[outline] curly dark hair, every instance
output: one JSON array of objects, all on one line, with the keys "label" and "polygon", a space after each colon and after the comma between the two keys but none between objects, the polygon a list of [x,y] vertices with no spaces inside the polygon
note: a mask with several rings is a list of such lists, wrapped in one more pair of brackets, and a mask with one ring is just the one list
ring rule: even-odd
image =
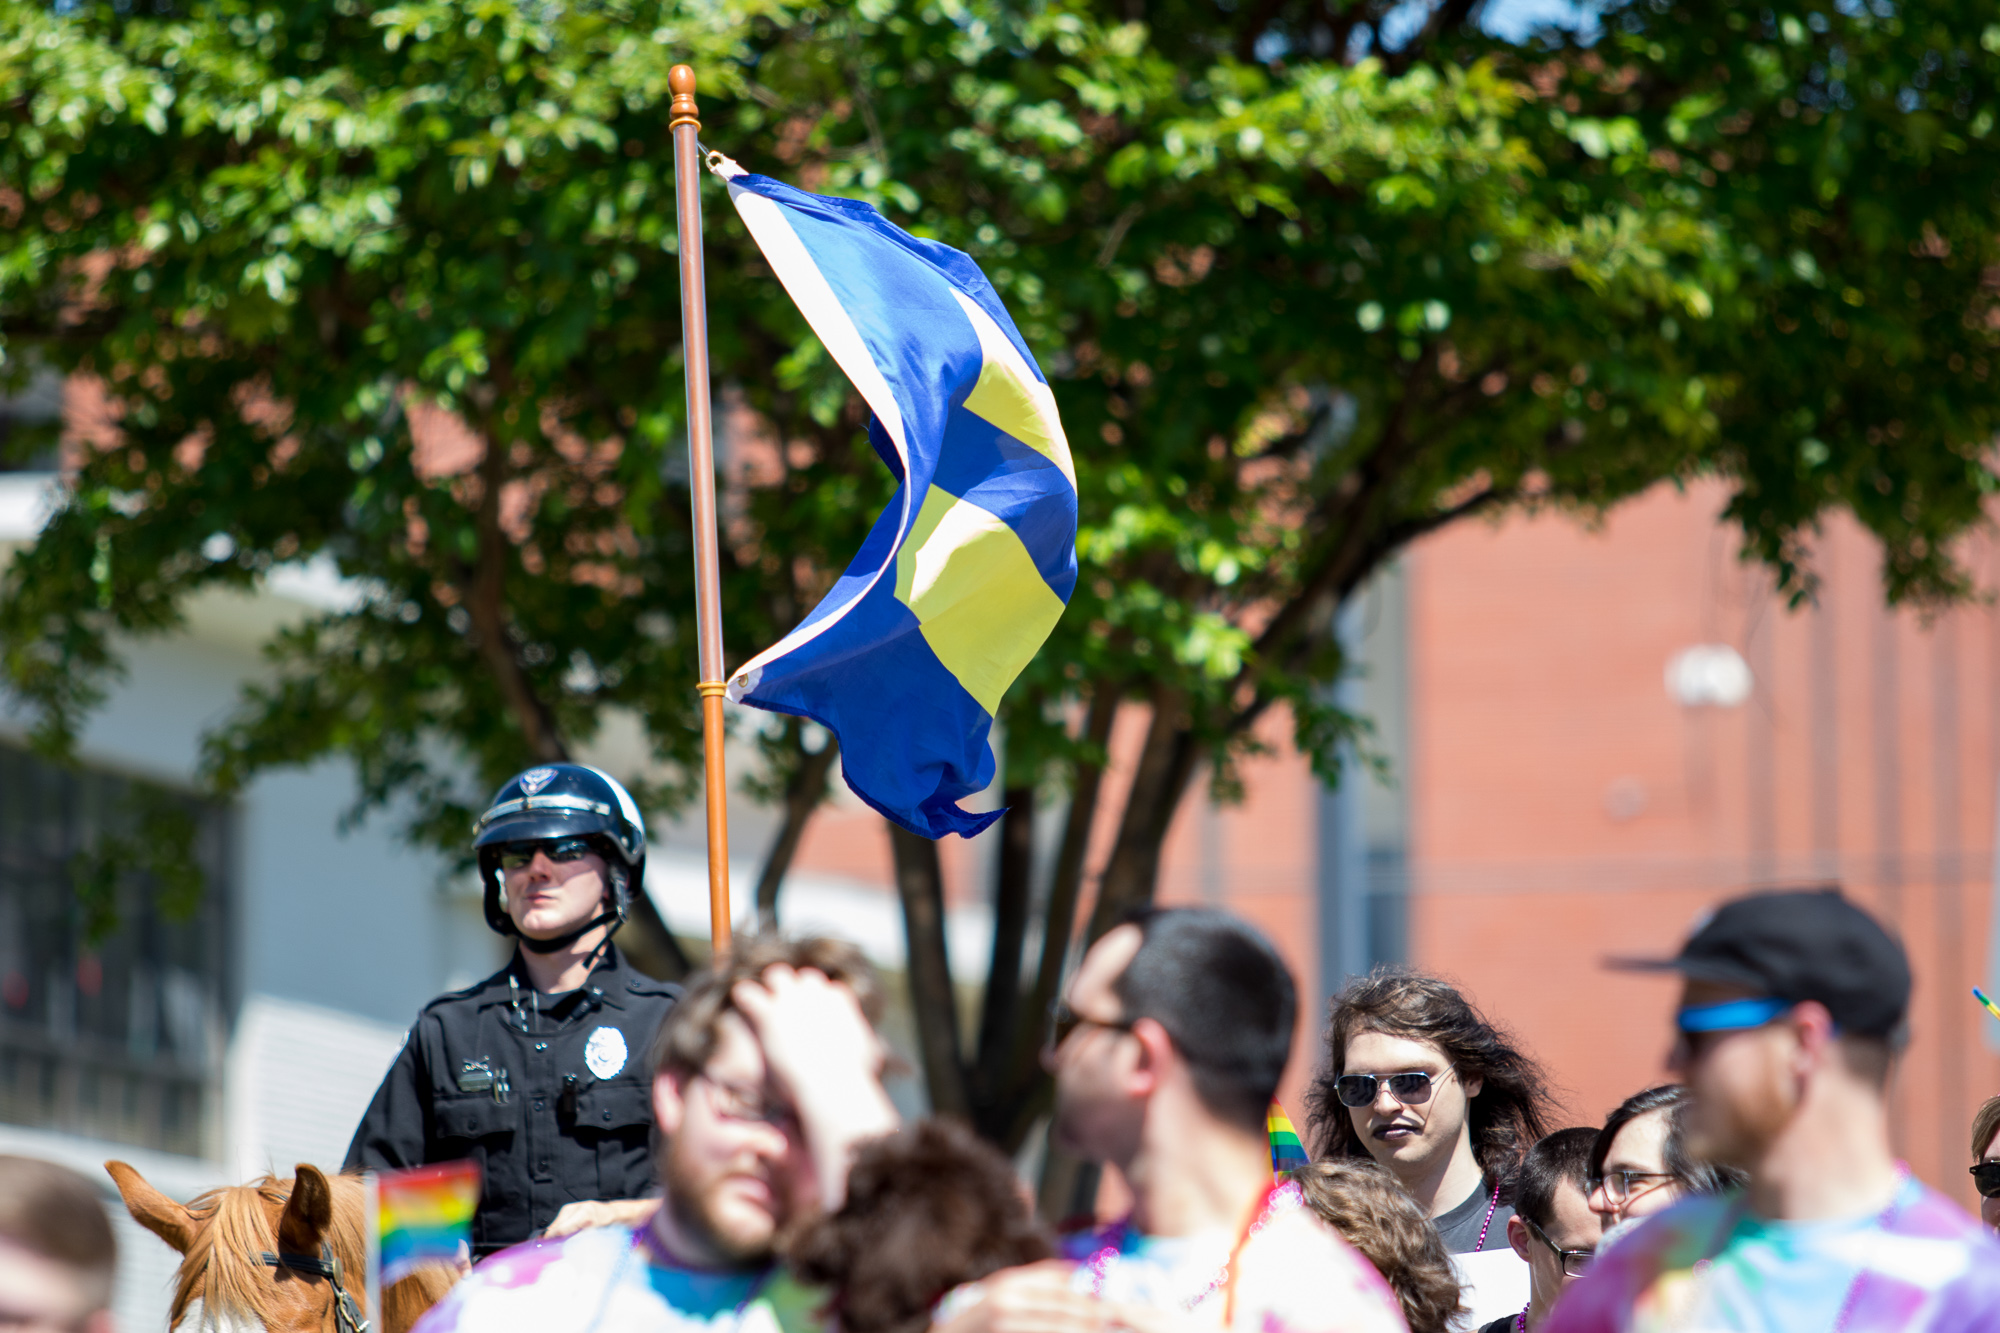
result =
[{"label": "curly dark hair", "polygon": [[845,1333],[925,1333],[937,1302],[956,1286],[984,1278],[996,1271],[1053,1257],[1055,1248],[1030,1211],[1008,1159],[964,1127],[948,1120],[926,1119],[858,1148],[849,1175],[845,1202],[835,1214],[814,1216],[782,1244],[784,1255],[798,1278],[831,1289],[837,1326]]},{"label": "curly dark hair", "polygon": [[1482,1081],[1481,1091],[1469,1103],[1469,1133],[1473,1152],[1490,1186],[1507,1184],[1527,1149],[1550,1131],[1553,1104],[1541,1066],[1515,1044],[1511,1036],[1488,1021],[1457,988],[1442,980],[1405,967],[1383,965],[1349,984],[1330,1004],[1325,1062],[1305,1094],[1308,1129],[1321,1157],[1370,1157],[1334,1087],[1344,1067],[1348,1042],[1357,1033],[1373,1031],[1428,1044],[1444,1053],[1463,1082]]},{"label": "curly dark hair", "polygon": [[1399,1300],[1410,1333],[1446,1333],[1463,1311],[1461,1285],[1443,1241],[1431,1220],[1388,1171],[1371,1160],[1340,1159],[1315,1162],[1292,1174],[1310,1207],[1349,1242],[1381,1273]]}]

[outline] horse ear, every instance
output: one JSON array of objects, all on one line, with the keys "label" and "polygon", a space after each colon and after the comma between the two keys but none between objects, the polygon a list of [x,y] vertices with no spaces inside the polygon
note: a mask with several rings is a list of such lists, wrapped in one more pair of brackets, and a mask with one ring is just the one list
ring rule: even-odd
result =
[{"label": "horse ear", "polygon": [[278,1239],[281,1252],[316,1256],[332,1223],[333,1204],[331,1185],[319,1168],[309,1164],[298,1164],[292,1189],[278,1223]]},{"label": "horse ear", "polygon": [[114,1160],[105,1162],[105,1169],[114,1181],[129,1212],[134,1220],[163,1239],[179,1253],[185,1254],[199,1229],[190,1210],[153,1187],[131,1165]]}]

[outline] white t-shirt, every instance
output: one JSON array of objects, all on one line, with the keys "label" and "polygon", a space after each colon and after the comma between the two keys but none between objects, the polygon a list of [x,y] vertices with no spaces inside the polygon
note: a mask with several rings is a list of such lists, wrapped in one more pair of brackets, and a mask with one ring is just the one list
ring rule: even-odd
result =
[{"label": "white t-shirt", "polygon": [[1266,1205],[1237,1250],[1238,1237],[1222,1230],[1181,1237],[1148,1237],[1121,1223],[1064,1237],[1062,1255],[1076,1262],[1076,1288],[1114,1300],[1185,1314],[1192,1325],[1264,1333],[1402,1333],[1405,1328],[1397,1298],[1375,1268],[1306,1206],[1296,1183],[1275,1185]]},{"label": "white t-shirt", "polygon": [[646,1229],[604,1226],[554,1240],[535,1239],[488,1257],[422,1318],[412,1333],[819,1333],[825,1323],[817,1316],[825,1295],[768,1268],[717,1273],[677,1267],[660,1252]]}]

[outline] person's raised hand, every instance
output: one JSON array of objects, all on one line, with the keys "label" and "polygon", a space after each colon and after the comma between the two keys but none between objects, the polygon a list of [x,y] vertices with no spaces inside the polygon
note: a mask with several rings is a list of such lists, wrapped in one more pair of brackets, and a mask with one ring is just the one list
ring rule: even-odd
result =
[{"label": "person's raised hand", "polygon": [[763,1052],[770,1077],[804,1111],[803,1103],[823,1081],[850,1086],[857,1078],[877,1083],[886,1058],[882,1044],[866,1019],[852,990],[814,969],[796,969],[781,963],[767,968],[757,981],[740,981],[732,990],[733,1003],[749,1022]]},{"label": "person's raised hand", "polygon": [[1104,1333],[1115,1324],[1113,1307],[1089,1295],[1073,1290],[1074,1265],[1060,1260],[1051,1260],[997,1272],[953,1297],[959,1307],[945,1319],[932,1325],[931,1333]]},{"label": "person's raised hand", "polygon": [[797,969],[781,964],[767,968],[758,980],[738,982],[730,992],[733,1005],[749,1024],[761,1048],[770,1082],[792,1104],[813,1160],[822,1207],[830,1211],[840,1206],[853,1147],[862,1140],[895,1131],[900,1120],[880,1081],[887,1054],[850,988],[813,969]]}]

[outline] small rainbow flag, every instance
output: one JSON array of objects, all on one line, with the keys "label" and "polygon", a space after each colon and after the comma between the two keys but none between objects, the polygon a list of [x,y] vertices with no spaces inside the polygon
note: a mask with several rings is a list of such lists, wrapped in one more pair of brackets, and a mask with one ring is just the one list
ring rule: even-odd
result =
[{"label": "small rainbow flag", "polygon": [[1310,1160],[1295,1129],[1280,1102],[1274,1098],[1267,1112],[1267,1128],[1270,1144],[1273,1175],[1280,1176],[1307,1166]]},{"label": "small rainbow flag", "polygon": [[471,1224],[481,1193],[481,1170],[475,1162],[459,1161],[402,1170],[385,1170],[373,1175],[376,1203],[374,1211],[378,1282],[383,1288],[393,1284],[424,1264],[437,1263],[455,1265],[469,1250]]}]

